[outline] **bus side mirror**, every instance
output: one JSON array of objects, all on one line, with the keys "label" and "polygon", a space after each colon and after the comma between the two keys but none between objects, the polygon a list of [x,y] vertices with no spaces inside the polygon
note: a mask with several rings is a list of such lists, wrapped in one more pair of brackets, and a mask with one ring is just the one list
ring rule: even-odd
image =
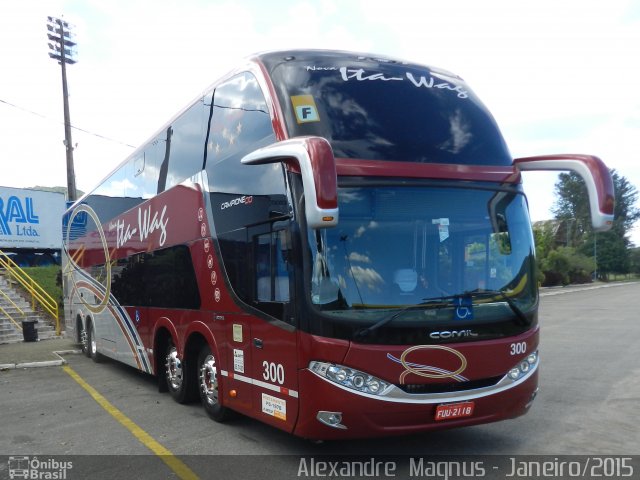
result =
[{"label": "bus side mirror", "polygon": [[573,171],[584,179],[586,185],[589,198],[592,224],[595,231],[608,231],[612,226],[614,215],[614,209],[615,199],[613,182],[608,168],[598,157],[587,155],[563,154],[520,158],[514,160],[514,166],[521,171],[542,171],[565,170]]},{"label": "bus side mirror", "polygon": [[308,136],[306,137],[299,137],[275,143],[263,148],[253,151],[242,158],[241,163],[248,165],[255,165],[282,162],[286,163],[301,173],[305,197],[305,213],[308,226],[313,229],[337,226],[338,220],[337,179],[335,160],[331,146],[325,138]]}]

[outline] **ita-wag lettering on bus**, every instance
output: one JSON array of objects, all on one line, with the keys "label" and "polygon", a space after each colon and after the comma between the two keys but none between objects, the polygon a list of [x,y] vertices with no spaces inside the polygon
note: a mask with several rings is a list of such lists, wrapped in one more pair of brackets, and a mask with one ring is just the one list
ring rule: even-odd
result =
[{"label": "ita-wag lettering on bus", "polygon": [[116,224],[110,224],[110,230],[116,229],[117,232],[116,243],[117,248],[125,244],[137,233],[141,242],[147,239],[155,231],[160,230],[159,246],[163,246],[166,241],[168,218],[165,217],[167,206],[165,205],[160,213],[157,211],[153,212],[150,205],[146,209],[138,208],[138,226],[132,228],[130,224],[125,225],[125,221],[119,219]]},{"label": "ita-wag lettering on bus", "polygon": [[[354,79],[358,81],[371,81],[375,80],[386,81],[402,81],[409,80],[414,86],[418,87],[442,89],[450,90],[456,92],[458,97],[462,99],[468,98],[468,92],[459,85],[454,85],[432,72],[431,75],[426,77],[422,75],[416,76],[410,72],[405,72],[405,76],[388,77],[381,73],[369,73],[361,68],[354,68],[340,67],[340,72],[343,80],[348,81]],[[436,83],[434,77],[443,80]]]},{"label": "ita-wag lettering on bus", "polygon": [[117,248],[123,245],[134,236],[137,232],[137,228],[132,228],[128,223],[125,230],[125,225],[124,220],[117,219],[116,224],[110,224],[109,229],[110,231],[116,228],[116,244]]}]

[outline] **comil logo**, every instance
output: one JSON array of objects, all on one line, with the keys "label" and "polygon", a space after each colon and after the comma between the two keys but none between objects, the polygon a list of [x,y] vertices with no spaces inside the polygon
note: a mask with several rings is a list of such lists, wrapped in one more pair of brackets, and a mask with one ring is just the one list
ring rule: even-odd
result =
[{"label": "comil logo", "polygon": [[10,196],[5,201],[0,197],[0,235],[34,236],[35,237],[39,236],[38,231],[32,226],[40,223],[39,217],[35,215],[33,197],[26,197],[23,202],[18,196]]}]

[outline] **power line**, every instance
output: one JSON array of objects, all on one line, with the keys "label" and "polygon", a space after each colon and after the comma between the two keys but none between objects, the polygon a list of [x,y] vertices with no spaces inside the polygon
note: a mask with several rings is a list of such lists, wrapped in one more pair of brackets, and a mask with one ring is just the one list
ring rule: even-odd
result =
[{"label": "power line", "polygon": [[[78,131],[97,137],[101,139],[116,143],[132,148],[136,148],[136,147],[127,143],[93,132],[87,130],[82,128],[71,125],[71,128]],[[9,106],[44,119],[55,122],[59,124],[64,124],[64,123],[53,119],[44,115],[14,104],[0,98],[0,102]]]}]

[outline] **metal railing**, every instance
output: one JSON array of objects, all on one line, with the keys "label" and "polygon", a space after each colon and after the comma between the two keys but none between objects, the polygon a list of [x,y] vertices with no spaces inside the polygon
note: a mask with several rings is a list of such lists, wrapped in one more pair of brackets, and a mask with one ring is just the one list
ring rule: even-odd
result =
[{"label": "metal railing", "polygon": [[[55,321],[55,325],[56,335],[60,335],[60,327],[58,303],[44,289],[8,256],[0,249],[0,268],[4,268],[10,279],[14,280],[26,290],[31,296],[32,309],[35,309],[36,303],[46,312],[52,316]],[[16,322],[4,310],[3,311],[15,324]]]},{"label": "metal railing", "polygon": [[[24,318],[26,315],[25,313],[4,291],[0,290],[0,295],[2,295],[4,299],[16,309]],[[21,332],[23,327],[14,319],[12,315],[8,313],[2,305],[0,305],[0,310]]]}]

